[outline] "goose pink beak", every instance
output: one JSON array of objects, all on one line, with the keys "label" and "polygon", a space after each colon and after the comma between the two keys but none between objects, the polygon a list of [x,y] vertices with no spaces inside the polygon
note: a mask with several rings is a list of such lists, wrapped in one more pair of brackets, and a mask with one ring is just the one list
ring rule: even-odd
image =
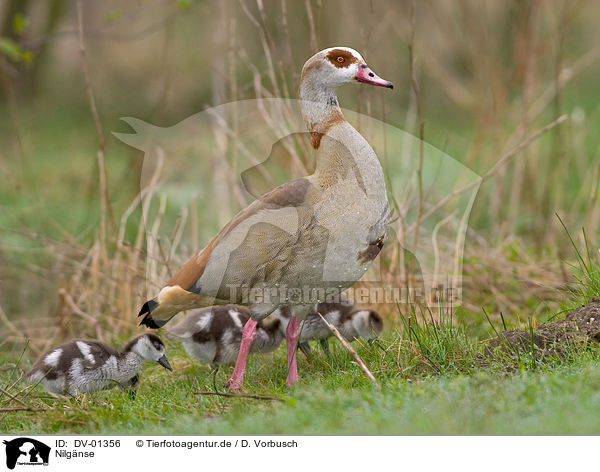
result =
[{"label": "goose pink beak", "polygon": [[389,81],[384,80],[375,74],[366,64],[362,63],[359,67],[359,70],[354,79],[359,82],[388,88],[393,89],[393,84]]}]

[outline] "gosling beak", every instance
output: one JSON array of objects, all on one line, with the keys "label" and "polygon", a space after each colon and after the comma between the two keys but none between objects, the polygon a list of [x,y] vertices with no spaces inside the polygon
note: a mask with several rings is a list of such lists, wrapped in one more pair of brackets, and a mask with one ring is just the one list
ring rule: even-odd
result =
[{"label": "gosling beak", "polygon": [[170,371],[174,371],[173,370],[165,354],[162,357],[157,360],[157,364],[158,363],[162,366]]},{"label": "gosling beak", "polygon": [[359,65],[359,70],[354,79],[359,82],[388,88],[393,89],[393,84],[389,81],[383,79],[378,76],[364,63]]}]

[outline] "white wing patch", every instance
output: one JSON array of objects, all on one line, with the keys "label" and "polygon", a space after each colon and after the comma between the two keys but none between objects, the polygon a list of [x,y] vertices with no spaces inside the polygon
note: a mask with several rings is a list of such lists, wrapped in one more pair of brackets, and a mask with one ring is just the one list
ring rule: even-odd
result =
[{"label": "white wing patch", "polygon": [[199,331],[208,331],[210,324],[212,320],[212,314],[205,314],[196,322],[196,326],[197,326]]},{"label": "white wing patch", "polygon": [[44,376],[42,372],[38,370],[37,370],[27,377],[30,382],[36,382],[42,379]]},{"label": "white wing patch", "polygon": [[60,357],[62,353],[62,349],[56,349],[50,353],[45,357],[44,362],[49,366],[55,367],[57,366],[60,359]]},{"label": "white wing patch", "polygon": [[219,361],[223,364],[230,364],[236,361],[239,350],[239,342],[234,342],[235,338],[236,340],[235,334],[232,330],[228,329],[224,331],[222,339],[222,344],[220,347],[220,357]]},{"label": "white wing patch", "polygon": [[239,312],[233,309],[229,309],[229,314],[234,323],[240,330],[243,329],[243,326],[241,321],[239,317]]},{"label": "white wing patch", "polygon": [[327,321],[335,326],[339,325],[340,319],[340,312],[337,310],[333,310],[325,315],[325,317]]},{"label": "white wing patch", "polygon": [[369,329],[369,318],[370,314],[369,311],[359,311],[353,315],[351,322],[353,328],[356,333],[355,336],[359,336],[368,339],[372,336]]},{"label": "white wing patch", "polygon": [[77,341],[76,344],[82,354],[91,364],[95,364],[96,363],[96,359],[95,358],[91,352],[90,346],[86,343],[81,341]]}]

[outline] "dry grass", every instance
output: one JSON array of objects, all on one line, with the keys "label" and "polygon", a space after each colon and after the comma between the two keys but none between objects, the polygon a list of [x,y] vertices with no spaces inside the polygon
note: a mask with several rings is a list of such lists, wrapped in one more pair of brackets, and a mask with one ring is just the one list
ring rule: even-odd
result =
[{"label": "dry grass", "polygon": [[[496,2],[372,2],[347,10],[340,25],[335,4],[312,2],[218,2],[211,13],[212,29],[227,33],[201,39],[211,43],[211,99],[215,104],[255,97],[294,97],[301,63],[314,51],[342,39],[363,52],[373,67],[386,70],[405,91],[389,97],[361,90],[347,99],[348,106],[368,115],[383,118],[444,148],[439,129],[452,126],[452,122],[436,121],[439,106],[443,116],[459,116],[469,133],[451,145],[456,158],[487,177],[470,218],[464,260],[464,306],[477,313],[483,305],[498,313],[535,316],[556,311],[572,279],[570,268],[558,261],[570,258],[568,242],[554,214],[566,215],[570,229],[585,225],[589,234],[600,234],[599,178],[600,169],[594,149],[597,118],[567,95],[573,84],[586,82],[600,55],[594,22],[600,12],[591,2],[574,6],[568,1],[532,2],[525,5]],[[92,238],[83,239],[63,228],[62,239],[49,239],[26,227],[8,228],[41,244],[52,257],[52,263],[7,272],[35,279],[55,279],[56,293],[44,310],[25,317],[19,312],[2,317],[4,343],[27,342],[35,354],[57,341],[84,335],[110,339],[129,336],[136,330],[135,315],[148,292],[156,291],[191,250],[198,250],[208,229],[195,201],[174,211],[166,197],[155,191],[161,178],[161,168],[128,206],[114,203],[109,195],[116,184],[105,165],[111,150],[104,145],[106,127],[94,99],[106,94],[105,77],[119,67],[131,73],[116,45],[102,39],[89,47],[100,16],[108,7],[84,5],[78,24],[81,65],[99,152],[87,157],[99,164],[97,191],[99,223]],[[239,117],[231,116],[227,126],[214,125],[216,147],[208,166],[213,174],[209,178],[220,183],[214,196],[220,225],[247,202],[239,181]],[[405,249],[416,248],[420,225],[437,207],[423,207],[423,189],[418,175],[417,218],[407,222],[401,201],[397,206],[396,234],[402,235],[383,256],[381,285],[413,285],[419,276]],[[161,97],[159,110],[175,106],[197,86],[165,72],[159,93],[151,94],[142,83],[144,95]],[[573,118],[536,142],[529,138],[567,112]],[[307,170],[301,148],[286,145],[297,174]],[[386,156],[380,156],[391,176],[394,171],[395,149],[387,149]],[[160,42],[169,58],[172,43],[149,35],[147,48]],[[182,247],[182,232],[198,242],[196,248]],[[265,121],[284,127],[281,117],[264,114]],[[201,17],[199,5],[184,14]],[[101,57],[114,57],[115,66],[105,64]],[[177,223],[167,228],[165,221],[174,215]],[[137,185],[140,173],[133,169],[131,179]],[[395,316],[390,307],[383,307],[391,321]],[[113,32],[125,26],[118,22],[109,28]],[[259,164],[265,156],[247,156]],[[117,208],[114,228],[110,208]],[[414,159],[423,161],[423,149]],[[98,71],[99,64],[108,66],[106,71]],[[140,12],[125,10],[124,16]],[[197,70],[192,62],[187,70]]]}]

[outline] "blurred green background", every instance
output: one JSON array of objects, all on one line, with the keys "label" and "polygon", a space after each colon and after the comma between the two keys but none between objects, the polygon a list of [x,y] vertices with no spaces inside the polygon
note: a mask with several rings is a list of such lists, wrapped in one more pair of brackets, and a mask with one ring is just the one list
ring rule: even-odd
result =
[{"label": "blurred green background", "polygon": [[[598,77],[600,73],[600,5],[593,1],[422,1],[413,3],[405,1],[196,1],[192,0],[82,1],[80,26],[76,1],[1,0],[0,13],[0,304],[11,319],[23,316],[52,317],[62,308],[57,289],[100,294],[103,281],[90,282],[95,270],[105,273],[120,244],[137,244],[141,211],[136,207],[125,226],[124,242],[114,236],[121,217],[139,192],[143,154],[115,139],[110,132],[131,132],[119,118],[130,115],[160,126],[170,126],[209,106],[255,97],[295,97],[302,63],[318,49],[341,44],[358,49],[378,74],[396,83],[395,91],[349,86],[338,91],[343,107],[368,115],[419,136],[419,121],[423,121],[424,140],[483,175],[510,149],[564,113],[570,119],[525,148],[480,189],[470,220],[465,253],[465,306],[475,311],[484,304],[493,312],[548,311],[548,305],[556,307],[572,279],[569,263],[575,261],[575,252],[556,215],[560,215],[577,245],[584,246],[581,228],[585,226],[592,256],[598,253],[600,219],[598,201],[600,118]],[[102,149],[106,163],[107,193],[103,211],[98,151]],[[83,64],[88,68],[89,88],[96,106],[104,149],[91,112]],[[117,310],[102,303],[76,299],[90,311]],[[119,308],[134,311],[142,296],[136,293]],[[236,211],[238,203],[224,195],[227,214]],[[204,229],[208,234],[218,229],[218,221],[209,220]],[[80,29],[86,54],[81,52]]]},{"label": "blurred green background", "polygon": [[[0,0],[0,380],[24,405],[43,408],[44,414],[2,396],[0,430],[7,432],[123,432],[454,433],[597,433],[599,350],[587,344],[568,347],[568,355],[543,357],[535,347],[494,357],[484,356],[481,341],[506,327],[533,328],[600,294],[599,248],[600,244],[600,3],[592,0],[435,0],[413,1],[375,0],[133,0]],[[147,203],[151,219],[143,221],[139,196],[145,154],[113,137],[112,132],[132,133],[121,117],[134,117],[167,128],[211,106],[255,98],[295,98],[302,64],[319,49],[346,45],[359,51],[378,75],[394,82],[394,91],[351,85],[338,90],[342,107],[384,122],[430,144],[425,160],[439,149],[481,176],[509,156],[480,187],[469,220],[462,262],[463,305],[434,313],[421,306],[377,306],[387,325],[381,340],[374,344],[354,343],[382,387],[372,387],[340,345],[333,344],[333,358],[300,359],[300,383],[291,391],[285,387],[284,349],[249,361],[247,390],[282,395],[287,403],[269,405],[248,400],[197,396],[196,391],[213,389],[209,367],[192,362],[173,341],[167,340],[173,375],[146,367],[136,402],[117,390],[101,393],[87,405],[76,399],[48,399],[40,389],[23,386],[18,372],[51,345],[75,337],[102,337],[117,346],[138,329],[135,317],[149,285],[158,284],[241,207],[236,180],[224,177],[223,164],[232,165],[235,144],[230,136],[222,139],[223,152],[207,152],[198,168],[200,188],[214,189],[183,208],[157,195]],[[389,241],[379,259],[383,286],[404,286],[415,282],[409,270],[412,239]],[[399,156],[419,162],[418,148],[405,155],[393,139],[381,158],[389,182],[402,181]],[[564,114],[568,118],[533,142],[527,139]],[[183,227],[193,246],[177,245]],[[397,215],[403,204],[414,212],[415,198],[398,202]],[[189,139],[203,149],[203,137],[192,134]]]}]

